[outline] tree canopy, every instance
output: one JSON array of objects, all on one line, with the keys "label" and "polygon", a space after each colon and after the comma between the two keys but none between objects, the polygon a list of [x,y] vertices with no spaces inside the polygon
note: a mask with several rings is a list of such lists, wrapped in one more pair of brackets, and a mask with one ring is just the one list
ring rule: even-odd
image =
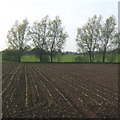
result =
[{"label": "tree canopy", "polygon": [[19,61],[21,60],[22,54],[24,50],[29,48],[30,47],[26,44],[28,41],[27,33],[28,31],[28,20],[26,19],[24,19],[22,23],[19,23],[17,20],[15,23],[12,27],[8,32],[7,36],[8,40],[9,49],[13,49],[18,51]]}]

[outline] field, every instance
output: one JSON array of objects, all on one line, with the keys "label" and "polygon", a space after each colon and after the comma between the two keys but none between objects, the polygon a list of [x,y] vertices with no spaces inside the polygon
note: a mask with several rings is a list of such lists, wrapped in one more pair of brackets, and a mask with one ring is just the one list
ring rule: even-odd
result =
[{"label": "field", "polygon": [[3,63],[2,74],[2,104],[3,118],[101,118],[105,117],[110,118],[118,118],[118,64],[54,64],[26,63]]},{"label": "field", "polygon": [[[83,55],[71,54],[68,54],[64,55],[60,55],[58,60],[58,57],[54,58],[53,57],[53,62],[89,62],[89,56],[87,55]],[[34,55],[25,55],[23,56],[22,57],[21,62],[39,62],[40,61],[39,58]],[[106,62],[117,62],[116,63],[120,62],[119,59],[120,61],[120,55],[119,54],[116,56],[112,58],[115,58],[111,61],[111,56],[113,55],[109,54],[108,54],[106,58]],[[95,61],[93,62],[102,62],[102,57],[98,55],[95,55]],[[76,61],[77,56],[78,57],[80,57],[80,59]]]}]

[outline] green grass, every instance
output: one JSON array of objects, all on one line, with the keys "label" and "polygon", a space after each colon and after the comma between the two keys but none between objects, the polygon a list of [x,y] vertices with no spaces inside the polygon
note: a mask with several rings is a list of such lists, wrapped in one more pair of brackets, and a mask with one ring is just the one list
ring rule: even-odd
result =
[{"label": "green grass", "polygon": [[[80,57],[80,60],[76,61],[79,62],[89,62],[89,56],[87,55],[79,55],[73,54],[69,54],[67,55],[63,55],[59,56],[60,60],[59,61],[57,57],[53,59],[53,62],[76,62],[75,59],[76,57]],[[21,60],[21,62],[40,62],[39,58],[34,55],[24,55]],[[95,55],[95,61],[93,62],[102,62],[102,57],[98,55]],[[120,55],[116,56],[118,57],[115,57],[113,62],[120,62]],[[110,62],[111,56],[109,53],[106,58],[106,62]]]},{"label": "green grass", "polygon": [[73,54],[69,54],[67,55],[63,55],[61,58],[61,62],[75,62],[75,57],[76,57],[78,56]]},{"label": "green grass", "polygon": [[[24,55],[21,60],[21,62],[40,62],[39,58],[34,55]],[[75,62],[75,57],[79,55],[69,54],[68,55],[64,55],[62,57],[61,55],[60,62]],[[57,57],[55,58],[53,58],[53,62],[58,62],[59,61]]]},{"label": "green grass", "polygon": [[[24,55],[21,60],[21,62],[40,62],[39,58],[34,55]],[[61,56],[60,61],[61,62],[75,62],[75,57],[78,55],[70,54],[69,55],[65,55]],[[53,62],[58,62],[59,61],[57,57],[53,59]]]},{"label": "green grass", "polygon": [[34,55],[24,55],[21,60],[21,62],[40,62],[39,58]]}]

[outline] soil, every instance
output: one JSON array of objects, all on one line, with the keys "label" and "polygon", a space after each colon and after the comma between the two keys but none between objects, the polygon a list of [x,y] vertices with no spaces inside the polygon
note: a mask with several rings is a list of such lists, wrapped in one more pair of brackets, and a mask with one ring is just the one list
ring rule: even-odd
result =
[{"label": "soil", "polygon": [[118,118],[118,78],[118,64],[60,64],[24,63],[19,63],[21,64],[15,63],[16,64],[8,63],[4,63],[2,66],[2,109],[3,115],[2,113],[3,118]]}]

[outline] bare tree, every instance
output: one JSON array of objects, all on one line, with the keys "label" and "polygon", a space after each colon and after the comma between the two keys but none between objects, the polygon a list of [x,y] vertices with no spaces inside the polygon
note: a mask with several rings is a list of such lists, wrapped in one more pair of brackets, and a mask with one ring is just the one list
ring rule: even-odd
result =
[{"label": "bare tree", "polygon": [[51,62],[53,61],[53,57],[54,51],[58,51],[63,49],[63,46],[65,42],[67,37],[68,37],[67,33],[64,31],[64,27],[62,27],[62,23],[59,17],[57,16],[56,15],[55,19],[49,22],[49,48],[50,52]]},{"label": "bare tree", "polygon": [[88,52],[89,56],[90,62],[94,62],[94,54],[95,50],[97,50],[99,46],[98,42],[101,38],[101,16],[97,17],[96,15],[94,16],[92,17],[94,18],[89,18],[88,23],[87,21],[87,25],[86,23],[82,28],[78,28],[77,31],[77,35],[76,40],[78,48],[78,51],[85,53]]},{"label": "bare tree", "polygon": [[34,46],[36,49],[37,51],[38,49],[38,53],[40,61],[42,61],[42,59],[44,51],[46,51],[48,48],[47,41],[48,43],[48,27],[49,17],[47,16],[45,16],[41,21],[37,22],[38,21],[34,22],[34,23],[32,27],[30,28],[29,35],[31,40],[32,38]]},{"label": "bare tree", "polygon": [[9,49],[13,49],[18,51],[17,57],[18,55],[18,60],[20,63],[22,55],[22,54],[24,50],[28,48],[27,41],[28,43],[27,35],[28,27],[28,23],[27,19],[24,19],[22,23],[18,23],[20,22],[16,21],[12,28],[8,31],[7,37],[8,41]]}]

